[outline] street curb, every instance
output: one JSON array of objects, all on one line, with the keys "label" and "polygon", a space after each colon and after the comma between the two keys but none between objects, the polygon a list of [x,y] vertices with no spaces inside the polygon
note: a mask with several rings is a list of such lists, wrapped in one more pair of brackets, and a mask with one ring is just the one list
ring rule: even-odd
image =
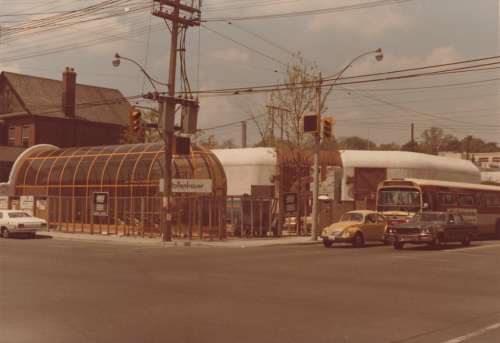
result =
[{"label": "street curb", "polygon": [[162,246],[185,246],[212,247],[241,248],[266,247],[275,246],[297,246],[321,244],[322,240],[314,241],[288,242],[286,238],[281,242],[265,240],[259,241],[248,241],[244,239],[239,240],[213,241],[197,241],[192,240],[188,241],[174,241],[166,242],[156,239],[127,237],[127,240],[120,236],[109,235],[91,235],[87,237],[78,234],[75,236],[69,233],[60,234],[56,232],[53,236],[50,232],[45,232],[43,233],[39,233],[38,237],[51,237],[52,239],[59,240],[103,243],[135,245]]}]

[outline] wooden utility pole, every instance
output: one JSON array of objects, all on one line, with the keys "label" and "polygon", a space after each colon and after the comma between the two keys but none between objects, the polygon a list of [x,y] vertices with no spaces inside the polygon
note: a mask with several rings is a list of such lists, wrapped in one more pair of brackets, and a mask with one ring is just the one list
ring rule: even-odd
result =
[{"label": "wooden utility pole", "polygon": [[[175,94],[176,62],[178,48],[178,37],[180,24],[185,27],[199,25],[200,21],[199,15],[202,14],[200,10],[186,5],[180,4],[180,0],[154,0],[154,2],[159,2],[160,6],[159,10],[153,10],[153,15],[172,21],[170,62],[169,69],[169,85],[168,96],[174,98]],[[173,156],[172,152],[173,144],[173,130],[165,130],[165,152],[164,193],[162,213],[163,214],[162,241],[171,241],[172,205],[172,168]],[[179,14],[180,10],[189,12],[192,14],[198,14],[198,17],[193,19],[180,18]],[[163,6],[169,6],[174,8],[172,12],[163,11]]]}]

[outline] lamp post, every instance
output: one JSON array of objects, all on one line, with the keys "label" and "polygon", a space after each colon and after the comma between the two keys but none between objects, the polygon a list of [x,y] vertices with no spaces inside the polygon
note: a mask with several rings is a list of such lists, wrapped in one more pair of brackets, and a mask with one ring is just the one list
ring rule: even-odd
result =
[{"label": "lamp post", "polygon": [[[317,235],[319,207],[319,160],[321,136],[320,131],[315,134],[314,159],[314,169],[313,198],[311,240],[316,241],[317,239]],[[316,83],[317,81],[316,89],[317,97],[316,106],[316,110],[318,117],[318,123],[322,123],[321,116],[321,109],[326,98],[321,101],[321,85],[323,81],[320,72],[318,72]],[[380,61],[384,58],[380,48],[379,49],[365,53],[357,57],[353,60],[341,71],[333,76],[338,75],[332,84],[329,90],[330,92],[336,82],[340,77],[352,64],[356,60],[365,55],[372,53],[376,53],[376,60]]]},{"label": "lamp post", "polygon": [[[171,186],[172,174],[172,162],[173,158],[172,153],[172,147],[173,135],[172,131],[165,131],[165,159],[164,182],[164,199],[163,204],[164,224],[162,230],[162,241],[171,241],[171,196],[172,190]],[[158,93],[153,83],[153,81],[159,84],[165,85],[169,87],[169,95],[173,96],[174,83],[165,84],[157,81],[150,77],[144,69],[136,62],[130,59],[120,56],[116,52],[115,58],[112,62],[113,66],[118,67],[120,64],[120,59],[124,59],[132,62],[138,66],[151,83],[155,91],[156,96],[153,99],[158,100]],[[170,72],[169,81],[175,82],[175,63],[174,65],[174,71],[172,74],[172,66]]]}]

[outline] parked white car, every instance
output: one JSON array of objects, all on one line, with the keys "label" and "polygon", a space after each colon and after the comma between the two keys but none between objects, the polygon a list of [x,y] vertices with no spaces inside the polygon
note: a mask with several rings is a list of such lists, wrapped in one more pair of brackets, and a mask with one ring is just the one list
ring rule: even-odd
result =
[{"label": "parked white car", "polygon": [[2,237],[7,238],[14,234],[27,234],[29,238],[33,238],[36,234],[37,230],[47,230],[47,222],[42,219],[34,217],[25,212],[21,211],[13,210],[0,210],[0,226]]}]

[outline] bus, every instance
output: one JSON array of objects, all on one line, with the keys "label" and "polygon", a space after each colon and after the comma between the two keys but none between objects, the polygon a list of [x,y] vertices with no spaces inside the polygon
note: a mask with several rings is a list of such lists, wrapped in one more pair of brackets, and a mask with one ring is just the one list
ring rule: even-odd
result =
[{"label": "bus", "polygon": [[383,181],[378,185],[376,202],[378,211],[386,218],[388,225],[395,225],[403,223],[417,212],[433,211],[458,213],[467,221],[478,225],[480,235],[494,235],[495,239],[500,239],[500,187],[487,185],[432,180],[414,179],[407,178],[405,179],[394,179]]}]

